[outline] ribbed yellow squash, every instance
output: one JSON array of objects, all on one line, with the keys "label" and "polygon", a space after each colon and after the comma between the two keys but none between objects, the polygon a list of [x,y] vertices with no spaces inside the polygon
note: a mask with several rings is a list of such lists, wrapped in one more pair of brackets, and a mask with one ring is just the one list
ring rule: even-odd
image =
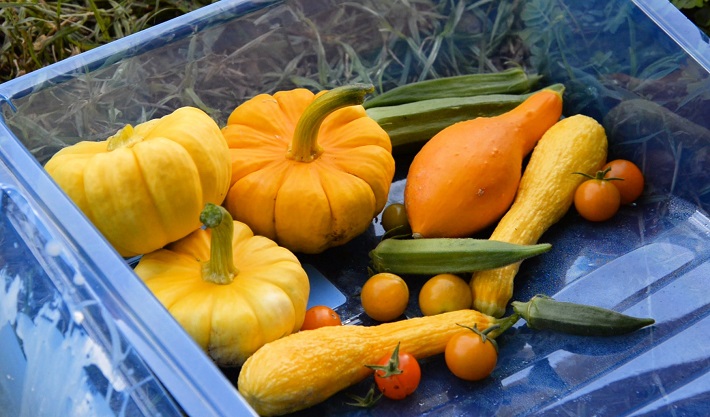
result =
[{"label": "ribbed yellow squash", "polygon": [[[595,120],[588,116],[578,114],[561,120],[545,132],[533,151],[522,178],[513,204],[497,225],[491,235],[490,240],[521,244],[535,244],[542,235],[566,214],[573,202],[575,190],[586,178],[578,173],[593,175],[605,164],[608,150],[608,142],[604,128]],[[497,268],[476,272],[470,281],[474,308],[486,314],[498,317],[503,315],[509,302],[513,295],[514,279],[520,269],[520,262]]]},{"label": "ribbed yellow squash", "polygon": [[159,119],[154,119],[133,127],[129,125],[105,141],[83,141],[60,150],[46,164],[44,168],[122,256],[127,257],[151,252],[185,236],[200,226],[199,215],[206,202],[221,204],[227,193],[231,176],[231,166],[228,147],[218,125],[205,113],[197,108],[183,107]]},{"label": "ribbed yellow squash", "polygon": [[264,344],[299,330],[304,320],[310,287],[306,273],[293,253],[265,237],[255,236],[246,224],[234,220],[223,207],[207,204],[200,218],[209,229],[197,229],[188,236],[161,249],[143,256],[134,271],[153,293],[200,346],[221,366],[238,366]]},{"label": "ribbed yellow squash", "polygon": [[225,205],[235,219],[246,223],[258,234],[268,237],[295,252],[319,253],[330,247],[346,243],[366,230],[374,217],[384,208],[394,173],[394,164],[389,136],[373,119],[369,118],[361,104],[365,94],[373,89],[357,85],[341,87],[315,95],[304,88],[278,92],[273,95],[261,94],[245,102],[233,111],[222,131],[232,152],[232,181]]}]

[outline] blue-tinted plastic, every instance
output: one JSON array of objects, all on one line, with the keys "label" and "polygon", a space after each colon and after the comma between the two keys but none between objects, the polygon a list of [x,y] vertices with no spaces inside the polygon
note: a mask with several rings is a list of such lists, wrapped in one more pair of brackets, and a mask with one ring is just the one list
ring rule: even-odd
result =
[{"label": "blue-tinted plastic", "polygon": [[[612,415],[706,415],[710,397],[710,227],[710,112],[710,46],[706,37],[665,0],[565,2],[530,0],[527,21],[535,24],[535,14],[548,18],[542,31],[527,38],[541,42],[528,47],[547,47],[547,54],[534,55],[530,65],[546,76],[545,81],[565,83],[565,114],[585,113],[602,121],[610,138],[610,156],[631,159],[643,168],[648,183],[643,198],[634,206],[624,207],[612,221],[597,225],[582,221],[573,210],[541,239],[554,245],[550,252],[525,262],[516,280],[514,299],[526,300],[538,293],[656,319],[656,325],[619,338],[586,338],[531,330],[521,322],[499,338],[500,359],[492,378],[478,383],[461,382],[448,372],[440,355],[422,361],[424,378],[416,394],[401,402],[384,401],[369,411],[346,406],[347,393],[364,394],[370,386],[369,379],[298,415]],[[53,276],[47,269],[44,251],[34,251],[28,267],[38,277],[48,277],[47,292],[57,291],[67,303],[66,314],[87,301],[99,301],[91,317],[113,320],[121,338],[137,353],[129,365],[148,374],[152,392],[166,392],[159,402],[165,416],[178,406],[191,415],[235,415],[246,408],[235,390],[237,371],[216,369],[169,317],[130,270],[46,176],[40,167],[56,150],[79,139],[103,139],[124,125],[159,116],[179,105],[202,105],[221,123],[243,96],[224,70],[241,52],[268,55],[269,47],[308,22],[324,29],[319,42],[329,42],[327,17],[338,2],[280,4],[223,0],[189,15],[1,85],[0,94],[10,101],[2,109],[5,125],[0,126],[0,181],[4,191],[3,226],[12,225],[8,211],[20,201],[34,213],[23,226],[34,233],[47,231],[85,271],[86,287],[94,289],[79,301],[71,299],[72,277]],[[376,220],[370,230],[350,243],[317,256],[300,256],[314,279],[314,299],[336,307],[347,323],[374,324],[362,314],[357,295],[367,275],[367,253],[383,234]],[[2,269],[18,270],[20,263],[9,256],[22,237],[5,238],[4,229],[0,246]],[[398,171],[390,195],[390,202],[401,202],[408,157],[398,157]],[[406,316],[417,316],[416,295],[425,278],[409,277],[412,300]],[[174,88],[158,89],[149,76],[168,76]],[[367,15],[368,11],[341,1],[344,13]],[[0,394],[18,389],[16,384],[0,384]],[[294,43],[293,56],[283,56],[284,63],[296,58],[301,45]],[[302,50],[317,51],[317,37]],[[4,354],[18,354],[18,349],[2,346]],[[353,45],[363,57],[367,45]],[[212,76],[209,83],[195,76]]]}]

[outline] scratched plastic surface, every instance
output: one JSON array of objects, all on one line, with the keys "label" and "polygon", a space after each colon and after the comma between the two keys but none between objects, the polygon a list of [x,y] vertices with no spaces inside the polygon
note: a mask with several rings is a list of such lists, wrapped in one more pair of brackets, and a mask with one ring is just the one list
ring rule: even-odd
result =
[{"label": "scratched plastic surface", "polygon": [[[656,319],[655,325],[622,337],[588,338],[530,330],[522,321],[499,338],[500,361],[491,378],[474,384],[458,380],[448,372],[441,355],[422,360],[423,379],[417,393],[400,402],[385,401],[366,411],[346,405],[348,394],[364,395],[371,383],[367,379],[298,416],[467,416],[486,415],[705,416],[710,403],[710,166],[710,48],[707,39],[665,0],[565,2],[537,0],[528,2],[524,23],[545,25],[546,31],[527,34],[531,50],[546,45],[548,55],[533,54],[527,65],[546,75],[545,82],[565,82],[565,114],[584,113],[602,121],[610,140],[610,156],[631,159],[644,169],[648,187],[638,204],[623,208],[612,221],[592,225],[571,211],[540,240],[554,244],[550,253],[525,261],[516,281],[514,300],[526,300],[538,293]],[[237,102],[245,98],[223,68],[243,64],[240,55],[263,57],[306,26],[325,31],[304,44],[294,43],[282,58],[286,63],[313,52],[316,61],[341,28],[329,25],[328,17],[369,15],[372,10],[345,2],[249,2],[224,0],[199,11],[0,86],[3,122],[0,126],[0,188],[2,192],[0,250],[0,415],[81,415],[85,413],[117,415],[239,415],[251,412],[235,389],[238,369],[216,369],[169,317],[130,270],[130,263],[118,257],[85,219],[44,174],[40,166],[58,149],[79,139],[102,140],[124,124],[159,116],[179,105],[204,105],[221,124]],[[312,282],[311,304],[331,304],[348,323],[374,324],[363,315],[357,295],[367,275],[367,253],[384,233],[376,220],[367,232],[350,243],[317,256],[301,256]],[[410,155],[400,155],[389,201],[400,203]],[[36,362],[31,340],[47,349],[68,346],[62,360]],[[45,403],[36,402],[29,380],[37,366],[50,376],[41,380]],[[408,276],[412,298],[406,317],[419,316],[415,298],[424,278]],[[174,84],[158,88],[151,80],[166,77]],[[377,2],[379,11],[400,5],[404,2]],[[368,45],[352,45],[364,57]],[[64,384],[62,375],[74,375],[74,383]],[[44,407],[59,398],[63,408]],[[360,70],[353,61],[350,76]]]}]

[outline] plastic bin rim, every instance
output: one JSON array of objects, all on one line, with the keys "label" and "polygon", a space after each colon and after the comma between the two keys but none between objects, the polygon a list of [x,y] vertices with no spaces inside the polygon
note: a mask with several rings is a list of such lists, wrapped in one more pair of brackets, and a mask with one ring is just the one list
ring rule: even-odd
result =
[{"label": "plastic bin rim", "polygon": [[207,28],[246,14],[284,2],[286,0],[220,0],[178,17],[84,52],[0,84],[0,105],[6,102],[12,106],[10,100],[24,97],[49,85],[54,85],[80,74],[93,71],[99,68],[113,64],[119,59],[138,55]]},{"label": "plastic bin rim", "polygon": [[664,0],[633,0],[631,1],[676,43],[701,66],[710,72],[710,38],[704,33],[694,24],[675,6],[670,1]]}]

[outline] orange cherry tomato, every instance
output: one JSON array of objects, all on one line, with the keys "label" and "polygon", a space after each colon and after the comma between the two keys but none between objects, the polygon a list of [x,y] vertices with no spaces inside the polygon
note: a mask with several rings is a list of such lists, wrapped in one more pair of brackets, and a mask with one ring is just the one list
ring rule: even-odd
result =
[{"label": "orange cherry tomato", "polygon": [[411,229],[409,225],[404,204],[398,203],[394,203],[387,206],[382,213],[381,223],[385,231],[388,232],[392,231],[398,234],[404,234],[411,233]]},{"label": "orange cherry tomato", "polygon": [[608,180],[604,179],[605,171],[599,171],[596,175],[585,181],[576,189],[574,197],[574,205],[579,214],[584,218],[590,221],[601,222],[609,219],[615,215],[619,209],[621,203],[620,192],[616,186],[612,184],[612,180]]},{"label": "orange cherry tomato", "polygon": [[612,182],[618,189],[620,193],[620,200],[622,205],[629,204],[633,202],[639,198],[643,191],[645,182],[643,174],[637,165],[630,161],[621,159],[617,159],[607,163],[603,169],[611,169],[606,173],[605,178],[619,178],[619,180],[612,180]]},{"label": "orange cherry tomato", "polygon": [[481,380],[489,376],[495,368],[497,363],[498,353],[497,346],[494,340],[486,336],[486,331],[482,332],[475,328],[467,328],[455,334],[451,338],[448,342],[445,348],[445,361],[450,371],[459,378],[469,381],[476,381]]},{"label": "orange cherry tomato", "polygon": [[310,330],[327,326],[338,326],[342,324],[340,316],[332,309],[330,307],[322,305],[318,305],[310,308],[306,311],[304,321],[301,330]]},{"label": "orange cherry tomato", "polygon": [[427,280],[420,290],[419,297],[419,306],[422,314],[426,316],[438,314],[446,312],[471,308],[472,304],[472,295],[471,290],[467,282],[459,276],[452,274],[439,274]]},{"label": "orange cherry tomato", "polygon": [[361,296],[361,302],[365,312],[368,316],[375,320],[383,322],[393,321],[403,315],[409,300],[409,290],[405,281],[397,275],[390,273],[378,273],[369,278],[362,287]]}]

